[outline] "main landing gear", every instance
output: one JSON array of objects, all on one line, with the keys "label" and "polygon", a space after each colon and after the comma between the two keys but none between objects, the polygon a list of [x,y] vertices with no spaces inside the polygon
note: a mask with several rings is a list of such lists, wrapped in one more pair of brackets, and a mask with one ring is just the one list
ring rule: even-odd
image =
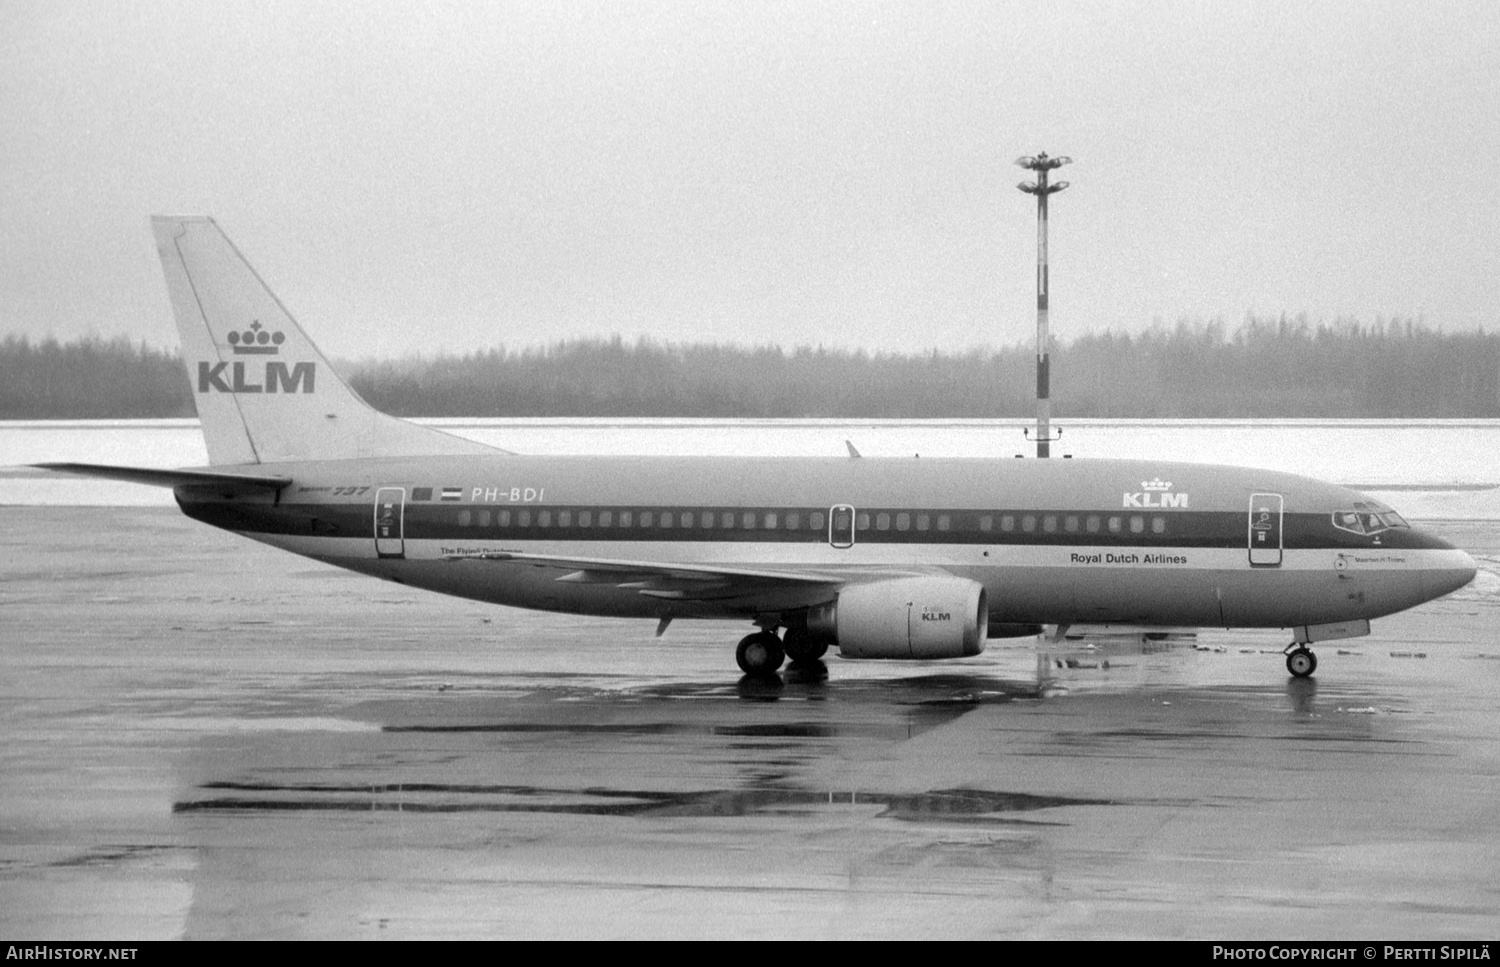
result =
[{"label": "main landing gear", "polygon": [[786,630],[784,637],[779,637],[773,629],[765,629],[747,636],[739,642],[736,652],[736,660],[742,671],[751,676],[767,676],[775,673],[786,659],[790,659],[793,665],[809,664],[819,659],[826,653],[829,644],[825,641],[813,640],[804,627],[791,627]]},{"label": "main landing gear", "polygon": [[1286,666],[1289,673],[1296,678],[1305,678],[1311,676],[1317,667],[1317,659],[1314,653],[1304,645],[1295,642],[1286,649]]},{"label": "main landing gear", "polygon": [[785,656],[782,641],[774,632],[763,630],[747,636],[739,642],[736,652],[736,659],[739,666],[745,674],[753,676],[765,676],[774,673],[782,664]]}]

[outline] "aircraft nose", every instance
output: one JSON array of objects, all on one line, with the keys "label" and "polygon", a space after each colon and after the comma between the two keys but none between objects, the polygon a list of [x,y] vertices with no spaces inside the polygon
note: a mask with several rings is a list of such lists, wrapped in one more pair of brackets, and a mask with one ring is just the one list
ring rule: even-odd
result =
[{"label": "aircraft nose", "polygon": [[1432,549],[1427,565],[1423,570],[1425,591],[1434,598],[1449,594],[1471,583],[1477,575],[1477,565],[1471,555],[1440,538],[1430,537]]}]

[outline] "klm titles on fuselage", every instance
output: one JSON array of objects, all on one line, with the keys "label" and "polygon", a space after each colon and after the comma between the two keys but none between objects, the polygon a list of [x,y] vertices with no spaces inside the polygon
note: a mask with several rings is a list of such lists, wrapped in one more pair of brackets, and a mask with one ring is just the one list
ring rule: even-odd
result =
[{"label": "klm titles on fuselage", "polygon": [[[198,393],[216,392],[241,394],[315,393],[316,363],[301,362],[290,365],[277,361],[267,361],[258,369],[249,368],[250,364],[237,360],[232,363],[199,361],[198,366]],[[285,339],[283,332],[268,332],[257,320],[245,330],[230,332],[226,338],[233,354],[258,356],[277,355]]]},{"label": "klm titles on fuselage", "polygon": [[1123,497],[1123,508],[1151,509],[1189,508],[1189,495],[1185,493],[1171,493],[1172,483],[1157,478],[1153,480],[1141,482],[1142,490],[1138,492],[1124,492]]}]

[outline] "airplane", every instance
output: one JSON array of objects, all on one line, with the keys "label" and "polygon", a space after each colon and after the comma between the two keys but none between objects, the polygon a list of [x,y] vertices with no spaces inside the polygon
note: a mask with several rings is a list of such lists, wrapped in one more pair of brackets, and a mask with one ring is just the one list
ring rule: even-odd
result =
[{"label": "airplane", "polygon": [[186,516],[292,552],[399,584],[517,608],[655,620],[659,637],[674,619],[730,619],[756,627],[737,644],[736,662],[747,676],[773,676],[784,662],[814,664],[833,646],[849,658],[928,660],[978,655],[989,640],[1089,625],[1292,629],[1284,660],[1290,676],[1305,678],[1317,669],[1314,643],[1369,634],[1371,620],[1441,597],[1470,583],[1477,571],[1471,556],[1363,493],[1285,472],[1144,460],[938,459],[860,457],[768,458],[519,455],[395,418],[371,408],[337,373],[211,217],[158,215],[151,220],[209,457],[209,466],[170,470],[75,463],[38,464],[47,469],[169,487]]}]

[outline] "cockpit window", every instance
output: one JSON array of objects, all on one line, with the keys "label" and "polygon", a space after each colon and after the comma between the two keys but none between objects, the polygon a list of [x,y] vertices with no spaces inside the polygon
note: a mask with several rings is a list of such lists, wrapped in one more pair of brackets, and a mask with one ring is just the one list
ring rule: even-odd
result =
[{"label": "cockpit window", "polygon": [[1391,529],[1406,528],[1410,526],[1400,515],[1393,511],[1373,512],[1366,510],[1347,510],[1335,512],[1332,516],[1332,522],[1336,528],[1360,535],[1370,535]]}]

